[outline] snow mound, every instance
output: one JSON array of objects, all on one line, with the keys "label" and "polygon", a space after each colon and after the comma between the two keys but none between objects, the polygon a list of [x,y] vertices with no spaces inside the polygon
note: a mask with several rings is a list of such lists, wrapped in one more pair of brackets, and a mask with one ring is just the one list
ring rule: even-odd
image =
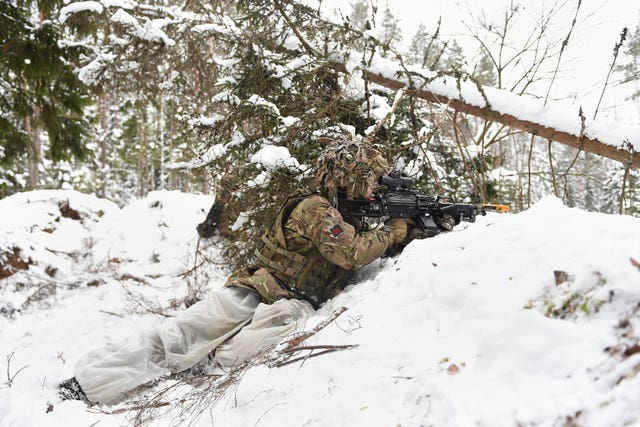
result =
[{"label": "snow mound", "polygon": [[[261,365],[247,369],[228,394],[206,388],[199,391],[212,397],[201,408],[207,414],[199,418],[188,410],[195,388],[165,379],[139,392],[139,397],[150,398],[157,392],[173,387],[164,405],[147,409],[151,425],[181,424],[239,426],[250,425],[271,426],[293,425],[324,426],[340,425],[533,426],[581,425],[590,426],[637,425],[640,421],[640,341],[640,218],[600,214],[565,207],[557,198],[548,197],[520,214],[489,214],[472,224],[462,223],[452,232],[412,243],[399,256],[374,262],[358,274],[358,282],[321,307],[307,323],[307,329],[323,324],[344,306],[347,310],[307,340],[304,345],[347,349],[317,356],[301,350],[302,360],[276,369]],[[187,292],[181,272],[190,267],[197,240],[194,226],[204,218],[210,199],[176,192],[156,192],[121,209],[103,201],[74,193],[26,194],[0,201],[4,222],[0,232],[0,248],[16,246],[37,265],[54,262],[63,266],[66,280],[78,280],[89,271],[98,271],[104,283],[99,286],[81,286],[61,292],[44,308],[0,316],[0,360],[13,355],[7,370],[14,379],[0,388],[0,425],[129,425],[134,421],[136,400],[89,409],[80,402],[60,402],[55,393],[55,383],[72,375],[73,364],[85,351],[163,320],[155,310],[132,310],[131,292],[123,290],[122,281],[171,315],[181,308],[169,302]],[[67,223],[58,206],[65,198],[84,218],[67,235],[66,250],[83,247],[88,254],[80,265],[64,264],[67,255],[43,250],[48,233],[42,229]],[[34,266],[0,280],[0,307],[20,292],[17,285]],[[209,265],[206,285],[212,289],[224,283],[224,269]],[[122,279],[123,272],[144,278],[136,281]],[[88,237],[94,240],[91,246],[82,246]]]},{"label": "snow mound", "polygon": [[17,194],[0,200],[0,210],[2,217],[0,224],[0,278],[10,277],[17,270],[30,270],[35,274],[54,279],[58,271],[67,271],[82,263],[82,268],[88,267],[83,262],[90,253],[95,229],[103,216],[119,210],[116,204],[74,191],[64,191],[44,190]]},{"label": "snow mound", "polygon": [[185,257],[194,251],[198,240],[195,230],[197,224],[203,221],[213,201],[213,197],[207,196],[187,194],[177,191],[163,191],[151,191],[145,198],[132,201],[129,205],[105,217],[96,231],[96,238],[99,242],[93,252],[95,260],[108,259],[130,262],[131,273],[162,275],[172,274],[184,264]]}]

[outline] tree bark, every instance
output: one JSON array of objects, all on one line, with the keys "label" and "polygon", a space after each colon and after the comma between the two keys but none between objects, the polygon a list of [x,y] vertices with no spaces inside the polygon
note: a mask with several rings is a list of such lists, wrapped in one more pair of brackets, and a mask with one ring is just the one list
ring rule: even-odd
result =
[{"label": "tree bark", "polygon": [[161,92],[160,97],[160,101],[158,122],[159,146],[160,144],[159,151],[159,189],[166,189],[165,149],[165,99],[163,94]]},{"label": "tree bark", "polygon": [[101,132],[99,140],[99,166],[100,170],[98,175],[100,181],[97,186],[97,195],[102,198],[105,197],[106,192],[107,180],[108,154],[108,120],[109,98],[107,93],[100,95],[99,111]]},{"label": "tree bark", "polygon": [[31,116],[27,116],[25,119],[25,129],[30,141],[28,149],[28,173],[29,171],[27,186],[28,191],[36,189],[40,180],[40,175],[39,170],[41,155],[41,131],[37,126],[33,126],[33,121]]},{"label": "tree bark", "polygon": [[148,149],[147,145],[146,124],[146,114],[144,111],[145,106],[141,106],[142,111],[139,113],[138,130],[138,165],[137,169],[138,181],[138,197],[142,198],[148,193],[147,181],[148,177],[147,174],[148,170],[147,153]]}]

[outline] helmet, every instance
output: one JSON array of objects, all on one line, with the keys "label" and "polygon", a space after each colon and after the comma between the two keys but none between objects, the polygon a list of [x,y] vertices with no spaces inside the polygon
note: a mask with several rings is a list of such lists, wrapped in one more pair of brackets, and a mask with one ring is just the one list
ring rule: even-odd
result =
[{"label": "helmet", "polygon": [[365,197],[368,187],[377,182],[378,178],[388,173],[390,166],[380,151],[365,142],[357,140],[350,140],[341,142],[335,141],[318,157],[315,177],[317,185],[330,197],[336,196],[341,188],[346,192],[347,198]]}]

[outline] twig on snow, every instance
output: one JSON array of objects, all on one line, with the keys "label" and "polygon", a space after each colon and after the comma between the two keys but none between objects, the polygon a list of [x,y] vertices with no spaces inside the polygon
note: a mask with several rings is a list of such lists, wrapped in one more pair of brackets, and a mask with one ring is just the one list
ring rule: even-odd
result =
[{"label": "twig on snow", "polygon": [[[291,353],[306,350],[310,350],[309,354],[292,359],[277,363],[273,366],[280,367],[295,363],[296,362],[302,360],[303,364],[307,359],[329,353],[339,351],[357,348],[359,345],[317,345],[313,346],[303,346],[287,350],[287,353]],[[313,353],[314,350],[324,350],[319,352]]]},{"label": "twig on snow", "polygon": [[11,375],[10,370],[11,361],[15,352],[15,350],[14,349],[7,357],[7,366],[6,370],[7,380],[4,384],[11,388],[13,384],[13,382],[15,378],[20,372],[29,367],[29,365],[28,364],[20,368],[15,374]]}]

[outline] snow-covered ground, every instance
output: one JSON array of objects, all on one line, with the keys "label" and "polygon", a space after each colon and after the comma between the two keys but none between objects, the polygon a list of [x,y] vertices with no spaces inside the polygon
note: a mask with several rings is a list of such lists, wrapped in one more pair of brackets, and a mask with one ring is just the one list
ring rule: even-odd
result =
[{"label": "snow-covered ground", "polygon": [[[314,356],[280,367],[266,367],[279,353],[271,353],[230,377],[214,377],[217,390],[175,377],[161,380],[132,394],[127,400],[111,406],[58,400],[55,384],[71,376],[74,364],[85,351],[145,328],[178,311],[188,293],[221,286],[228,272],[220,265],[215,243],[198,241],[194,226],[203,219],[212,199],[178,192],[156,192],[121,209],[110,202],[70,191],[45,191],[19,194],[0,201],[0,325],[0,426],[122,426],[147,421],[149,425],[256,426],[605,426],[640,425],[640,219],[567,208],[556,198],[546,198],[520,214],[491,214],[435,238],[412,242],[401,255],[374,263],[359,274],[358,283],[324,305],[307,323],[307,330],[328,323],[303,344],[309,346],[354,346],[344,350]],[[9,261],[20,269],[15,274],[9,275]],[[327,322],[344,306],[347,310],[333,321]]]}]

